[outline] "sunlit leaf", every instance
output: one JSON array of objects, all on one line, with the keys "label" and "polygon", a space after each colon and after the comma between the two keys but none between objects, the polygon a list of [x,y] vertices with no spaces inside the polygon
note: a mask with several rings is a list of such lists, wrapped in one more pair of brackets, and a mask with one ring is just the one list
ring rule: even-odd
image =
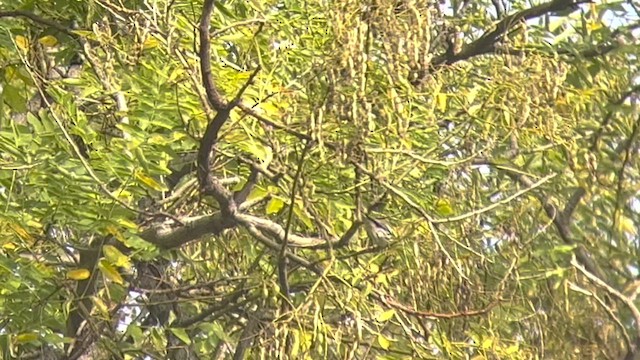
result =
[{"label": "sunlit leaf", "polygon": [[91,298],[94,305],[99,312],[103,317],[108,318],[109,316],[109,309],[107,305],[105,304],[103,300],[98,297],[95,296]]},{"label": "sunlit leaf", "polygon": [[13,230],[13,232],[24,241],[31,242],[35,241],[34,240],[33,236],[25,229],[23,227],[16,223],[9,223],[9,227]]},{"label": "sunlit leaf", "polygon": [[136,173],[136,178],[142,183],[148,187],[154,190],[159,191],[167,191],[168,189],[165,185],[158,182],[154,179],[153,178],[146,175],[139,171],[137,172]]},{"label": "sunlit leaf", "polygon": [[147,50],[150,49],[156,48],[160,43],[155,37],[151,36],[150,36],[146,38],[143,44],[143,49]]},{"label": "sunlit leaf", "polygon": [[282,200],[275,197],[268,202],[266,209],[266,213],[269,214],[273,214],[278,212],[283,208],[284,204]]},{"label": "sunlit leaf", "polygon": [[518,343],[514,343],[516,344],[511,345],[506,349],[505,350],[505,354],[507,355],[511,355],[517,353],[519,349],[519,347]]},{"label": "sunlit leaf", "polygon": [[19,35],[15,37],[15,41],[18,48],[23,51],[27,51],[29,48],[29,42],[27,38],[23,36]]},{"label": "sunlit leaf", "polygon": [[448,216],[453,215],[454,211],[449,201],[441,198],[436,201],[436,210],[439,215],[444,216]]},{"label": "sunlit leaf", "polygon": [[114,236],[117,240],[122,241],[126,240],[124,238],[124,237],[120,231],[116,226],[112,225],[108,225],[106,228],[107,233]]},{"label": "sunlit leaf", "polygon": [[480,345],[480,348],[485,350],[489,349],[493,346],[494,342],[494,339],[489,337],[490,338],[485,338]]},{"label": "sunlit leaf", "polygon": [[103,245],[103,252],[105,257],[110,263],[118,267],[129,269],[131,268],[131,263],[128,257],[120,252],[115,246],[109,245]]},{"label": "sunlit leaf", "polygon": [[296,205],[293,208],[294,213],[298,219],[302,221],[307,227],[307,228],[311,229],[313,228],[313,224],[310,216],[303,210],[297,205],[299,205],[296,201]]},{"label": "sunlit leaf", "polygon": [[388,310],[383,312],[377,316],[376,320],[379,322],[385,322],[392,318],[395,314],[395,310],[394,309],[390,309]]},{"label": "sunlit leaf", "polygon": [[388,350],[390,347],[390,341],[384,335],[380,334],[377,337],[377,341],[381,348],[385,350]]},{"label": "sunlit leaf", "polygon": [[3,98],[7,105],[17,112],[25,112],[27,108],[26,106],[27,102],[23,95],[23,91],[9,84],[4,85]]},{"label": "sunlit leaf", "polygon": [[111,281],[115,283],[120,285],[124,284],[124,280],[116,268],[113,267],[105,258],[99,261],[98,266],[104,276]]},{"label": "sunlit leaf", "polygon": [[637,235],[638,231],[638,229],[634,221],[630,218],[623,215],[620,215],[617,220],[617,228],[619,233],[622,234],[629,234],[633,236]]},{"label": "sunlit leaf", "polygon": [[88,269],[76,269],[68,271],[67,276],[69,279],[76,280],[84,280],[89,278],[91,273]]},{"label": "sunlit leaf", "polygon": [[37,40],[42,45],[46,47],[51,47],[55,46],[58,42],[56,38],[54,36],[50,35],[47,35]]}]

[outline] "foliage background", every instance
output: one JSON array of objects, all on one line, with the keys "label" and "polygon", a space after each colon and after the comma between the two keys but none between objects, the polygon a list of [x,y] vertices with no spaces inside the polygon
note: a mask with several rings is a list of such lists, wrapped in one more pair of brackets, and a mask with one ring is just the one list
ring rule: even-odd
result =
[{"label": "foliage background", "polygon": [[[1,1],[0,195],[3,200],[0,221],[0,347],[4,358],[92,359],[305,358],[636,358],[640,344],[640,312],[637,307],[639,203],[637,42],[638,4],[631,1],[429,1],[425,0],[315,1],[67,1]],[[394,239],[386,248],[372,246],[361,229],[367,215],[385,220],[393,227]]]}]

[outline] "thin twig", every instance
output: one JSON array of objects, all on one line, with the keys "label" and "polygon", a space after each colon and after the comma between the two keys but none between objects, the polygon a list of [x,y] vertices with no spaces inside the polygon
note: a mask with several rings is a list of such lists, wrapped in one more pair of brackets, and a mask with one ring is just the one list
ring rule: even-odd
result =
[{"label": "thin twig", "polygon": [[287,272],[287,259],[285,255],[288,244],[289,234],[293,218],[293,212],[295,204],[296,195],[298,182],[302,173],[305,158],[313,143],[309,141],[305,145],[300,158],[293,181],[290,197],[290,201],[287,219],[284,230],[284,236],[282,240],[278,263],[278,276],[280,287],[280,291],[285,300],[283,304],[290,302],[289,295],[289,288]]},{"label": "thin twig", "polygon": [[627,306],[631,312],[634,318],[636,325],[637,336],[640,337],[640,311],[633,302],[626,296],[589,271],[583,266],[574,258],[571,261],[571,265],[573,266],[592,282],[605,290],[611,295],[617,298]]}]

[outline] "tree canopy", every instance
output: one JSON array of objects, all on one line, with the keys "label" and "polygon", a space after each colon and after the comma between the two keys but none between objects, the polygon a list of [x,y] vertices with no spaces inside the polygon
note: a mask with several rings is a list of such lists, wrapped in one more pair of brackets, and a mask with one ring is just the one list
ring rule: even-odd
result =
[{"label": "tree canopy", "polygon": [[[465,358],[480,359],[587,358],[630,359],[640,358],[640,267],[639,54],[640,4],[634,1],[540,0],[521,1],[345,0],[224,0],[71,0],[49,1],[0,1],[0,297],[0,348],[3,358],[82,359],[214,359],[231,358],[348,359]],[[385,247],[368,239],[365,226],[386,223],[393,232]]]}]

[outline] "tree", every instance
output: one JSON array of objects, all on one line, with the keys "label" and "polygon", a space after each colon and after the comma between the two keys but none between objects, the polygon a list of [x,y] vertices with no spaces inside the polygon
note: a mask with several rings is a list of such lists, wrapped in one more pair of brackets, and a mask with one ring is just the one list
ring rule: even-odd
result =
[{"label": "tree", "polygon": [[[2,5],[0,182],[3,204],[0,270],[1,347],[4,357],[63,359],[336,358],[636,358],[640,349],[640,312],[636,304],[639,272],[638,125],[637,5],[632,2],[546,1],[268,1],[66,1],[52,2],[14,1]],[[370,218],[388,222],[395,236],[387,247],[373,245],[362,230]]]}]

